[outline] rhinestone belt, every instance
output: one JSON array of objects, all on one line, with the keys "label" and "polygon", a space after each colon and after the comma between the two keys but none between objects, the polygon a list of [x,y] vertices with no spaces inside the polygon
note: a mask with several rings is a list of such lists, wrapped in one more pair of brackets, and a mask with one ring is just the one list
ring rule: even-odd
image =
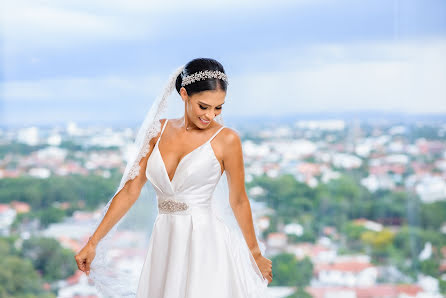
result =
[{"label": "rhinestone belt", "polygon": [[172,196],[167,197],[158,198],[158,205],[159,213],[170,214],[188,214],[207,213],[211,212],[212,208],[211,204],[189,204],[181,200],[177,200]]},{"label": "rhinestone belt", "polygon": [[181,195],[173,195],[171,196],[163,196],[159,197],[157,196],[159,212],[158,211],[157,221],[161,219],[159,215],[170,216],[181,216],[190,215],[192,222],[192,229],[196,231],[202,229],[206,229],[209,225],[209,223],[215,215],[213,210],[212,205],[206,198],[188,197]]},{"label": "rhinestone belt", "polygon": [[189,207],[189,205],[183,202],[170,199],[166,199],[168,200],[159,201],[158,204],[159,210],[163,212],[164,213],[170,213],[187,210]]}]

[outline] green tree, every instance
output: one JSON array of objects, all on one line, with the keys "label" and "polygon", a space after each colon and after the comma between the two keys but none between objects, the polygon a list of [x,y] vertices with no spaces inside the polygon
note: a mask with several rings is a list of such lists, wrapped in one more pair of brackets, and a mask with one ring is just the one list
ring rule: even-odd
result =
[{"label": "green tree", "polygon": [[292,295],[285,297],[288,298],[311,298],[312,296],[308,293],[307,293],[303,287],[298,287],[296,293],[295,291]]},{"label": "green tree", "polygon": [[49,208],[41,210],[37,213],[37,218],[38,216],[42,228],[46,228],[48,226],[53,223],[61,222],[66,216],[65,211],[61,209],[52,207],[49,207]]},{"label": "green tree", "polygon": [[312,277],[313,273],[313,264],[309,258],[305,258],[301,260],[297,260],[294,254],[286,253],[282,253],[271,258],[273,265],[273,273],[274,277],[271,285],[276,286],[304,286],[308,285]]},{"label": "green tree", "polygon": [[27,258],[30,259],[34,266],[42,275],[45,280],[49,281],[53,281],[66,278],[76,272],[77,266],[75,262],[74,255],[72,251],[62,247],[55,239],[40,237],[38,238],[34,238],[24,241],[22,249],[22,255]]},{"label": "green tree", "polygon": [[439,261],[434,259],[435,258],[430,258],[420,262],[420,269],[424,274],[437,278],[439,278],[440,274],[439,269]]},{"label": "green tree", "polygon": [[26,297],[55,298],[56,296],[44,290],[42,286],[43,282],[38,274],[33,267],[31,261],[22,259],[17,256],[1,256],[0,261],[0,266],[8,270],[0,270],[0,297],[10,298],[15,297]]},{"label": "green tree", "polygon": [[437,201],[439,202],[427,203],[421,204],[420,216],[421,218],[421,226],[425,229],[433,229],[437,230],[445,222],[446,208],[446,201]]}]

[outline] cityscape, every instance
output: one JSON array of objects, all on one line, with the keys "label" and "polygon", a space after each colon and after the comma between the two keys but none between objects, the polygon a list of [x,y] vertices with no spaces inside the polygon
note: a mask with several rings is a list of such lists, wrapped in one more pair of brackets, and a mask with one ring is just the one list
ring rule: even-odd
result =
[{"label": "cityscape", "polygon": [[[271,297],[444,297],[446,290],[446,121],[434,116],[430,119],[403,121],[393,118],[381,120],[363,118],[289,119],[285,122],[254,123],[238,123],[231,127],[240,133],[244,153],[246,187],[266,257],[272,260],[274,278],[269,287]],[[11,268],[0,286],[0,297],[15,289],[18,297],[101,297],[82,271],[78,270],[73,257],[88,240],[88,227],[116,189],[126,164],[125,157],[136,133],[132,127],[84,126],[70,120],[65,125],[4,128],[0,131],[0,238],[3,267]],[[118,234],[113,241],[126,243],[126,253],[112,255],[114,265],[131,264],[144,256],[144,252],[130,249],[133,244],[140,241],[141,234]],[[138,267],[128,273],[138,275]]]}]

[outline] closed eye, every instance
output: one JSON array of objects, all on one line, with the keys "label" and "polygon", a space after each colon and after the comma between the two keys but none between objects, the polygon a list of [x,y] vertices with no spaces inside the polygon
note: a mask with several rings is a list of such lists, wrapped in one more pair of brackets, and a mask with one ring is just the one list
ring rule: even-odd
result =
[{"label": "closed eye", "polygon": [[[199,105],[202,110],[206,110],[208,108],[201,105]],[[215,108],[219,110],[222,109],[221,105],[220,107],[217,107]]]}]

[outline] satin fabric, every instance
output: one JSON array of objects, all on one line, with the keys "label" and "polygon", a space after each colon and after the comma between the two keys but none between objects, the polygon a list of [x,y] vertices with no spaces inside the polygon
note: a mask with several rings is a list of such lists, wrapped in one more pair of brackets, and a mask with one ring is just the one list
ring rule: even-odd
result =
[{"label": "satin fabric", "polygon": [[141,272],[136,298],[251,298],[268,297],[265,292],[268,282],[262,275],[244,239],[234,234],[214,212],[212,206],[212,195],[221,175],[221,167],[211,146],[211,140],[225,127],[221,127],[207,142],[199,146],[181,159],[170,182],[158,145],[168,121],[166,120],[153,150],[147,162],[146,175],[155,190],[158,202],[169,199],[186,203],[189,209],[171,212],[159,210],[151,235],[147,252]]}]

